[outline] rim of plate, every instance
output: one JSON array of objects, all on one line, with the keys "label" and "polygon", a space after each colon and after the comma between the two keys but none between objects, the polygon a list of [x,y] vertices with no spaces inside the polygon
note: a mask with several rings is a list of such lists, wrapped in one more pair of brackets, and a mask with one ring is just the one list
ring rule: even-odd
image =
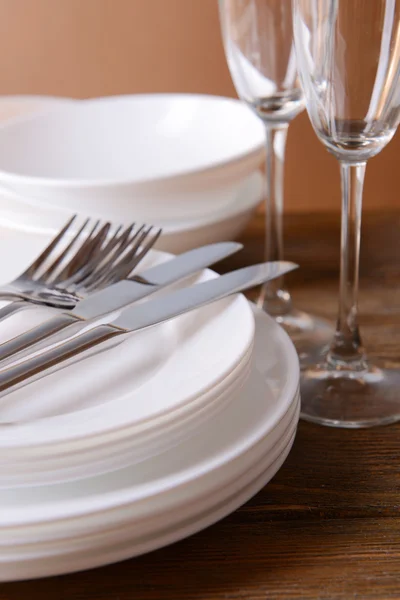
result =
[{"label": "rim of plate", "polygon": [[[49,178],[41,176],[30,176],[0,169],[0,182],[3,181],[10,185],[13,181],[25,186],[35,186],[39,185],[50,190],[63,186],[71,190],[79,188],[118,187],[127,185],[138,186],[154,184],[155,185],[163,185],[175,179],[182,179],[199,175],[210,174],[222,169],[228,165],[234,167],[246,158],[255,157],[260,153],[265,151],[264,131],[261,125],[260,132],[260,140],[254,143],[248,150],[237,153],[234,157],[216,161],[210,166],[188,169],[184,171],[165,175],[140,179],[123,178],[119,179],[98,179],[94,180],[82,178],[77,180],[61,178]],[[90,98],[78,101],[83,104],[107,102],[117,102],[123,100],[133,100],[170,99],[174,98],[181,99],[197,99],[208,102],[216,102],[230,104],[242,111],[251,111],[240,99],[214,95],[186,93],[148,93],[146,94],[131,94]],[[42,118],[45,114],[35,114],[24,118],[24,122]],[[5,123],[1,128],[12,127],[14,123]]]}]

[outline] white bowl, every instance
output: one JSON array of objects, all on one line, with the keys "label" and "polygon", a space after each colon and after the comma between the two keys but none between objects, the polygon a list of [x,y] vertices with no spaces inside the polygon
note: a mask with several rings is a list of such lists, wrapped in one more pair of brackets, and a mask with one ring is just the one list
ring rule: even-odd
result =
[{"label": "white bowl", "polygon": [[74,99],[65,97],[38,95],[5,95],[0,97],[0,123],[9,123],[17,119],[25,118],[29,115],[35,115],[45,111],[78,101]]},{"label": "white bowl", "polygon": [[[163,232],[155,247],[160,250],[176,253],[184,252],[188,250],[205,244],[236,239],[244,229],[254,214],[263,197],[264,187],[264,177],[261,171],[256,171],[242,181],[237,187],[236,192],[229,207],[221,211],[216,211],[213,215],[202,218],[178,221],[167,221],[155,220],[152,224],[162,227]],[[5,192],[0,187],[0,225],[19,231],[46,236],[56,233],[67,221],[73,215],[72,211],[58,208],[36,202],[9,192]],[[203,196],[205,203],[209,198],[206,191]],[[141,221],[139,217],[135,220]]]},{"label": "white bowl", "polygon": [[173,225],[164,224],[162,235],[157,241],[156,248],[167,252],[180,253],[207,244],[238,239],[239,235],[243,232],[255,213],[263,197],[264,178],[260,172],[256,172],[244,181],[237,191],[237,198],[229,208],[211,217]]},{"label": "white bowl", "polygon": [[22,119],[0,128],[0,186],[30,200],[77,212],[82,212],[120,222],[139,220],[151,222],[163,220],[176,221],[206,217],[229,208],[240,184],[259,168],[264,156],[264,131],[261,122],[247,107],[237,100],[209,96],[178,94],[162,94],[103,98],[74,103],[43,114]]}]

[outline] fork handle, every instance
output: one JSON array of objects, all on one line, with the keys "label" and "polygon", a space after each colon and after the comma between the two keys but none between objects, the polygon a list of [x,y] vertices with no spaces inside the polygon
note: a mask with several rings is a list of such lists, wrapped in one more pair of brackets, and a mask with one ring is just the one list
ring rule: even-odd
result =
[{"label": "fork handle", "polygon": [[[29,354],[46,347],[44,343],[40,344],[49,337],[57,333],[74,324],[78,323],[81,328],[84,323],[81,318],[65,313],[59,313],[50,319],[34,327],[28,331],[21,334],[12,339],[0,344],[0,369],[4,368],[2,362],[11,357],[12,362],[24,358],[23,354],[17,355],[25,350],[29,349]],[[71,329],[70,338],[76,331]],[[21,303],[32,307],[29,303]],[[56,338],[51,343],[59,341]],[[8,360],[5,364],[9,364]]]},{"label": "fork handle", "polygon": [[[100,325],[81,334],[81,335],[69,340],[58,346],[18,364],[11,366],[0,373],[0,398],[11,392],[16,390],[59,370],[72,363],[74,358],[82,353],[95,349],[100,344],[115,337],[126,333],[125,330],[109,325]],[[87,352],[87,356],[91,353]]]}]

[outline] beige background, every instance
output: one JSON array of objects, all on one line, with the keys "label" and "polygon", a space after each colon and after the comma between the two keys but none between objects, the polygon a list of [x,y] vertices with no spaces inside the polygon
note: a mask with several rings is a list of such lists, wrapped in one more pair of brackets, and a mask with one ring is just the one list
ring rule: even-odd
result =
[{"label": "beige background", "polygon": [[[196,92],[236,96],[225,62],[220,36],[217,7],[217,0],[0,0],[0,94],[52,94],[79,97],[114,94],[148,92]],[[339,208],[339,177],[337,165],[316,139],[304,113],[291,126],[289,133],[286,176],[286,206],[289,211]],[[369,165],[366,180],[365,206],[369,208],[400,207],[398,188],[400,181],[400,139],[398,134],[388,148]]]}]

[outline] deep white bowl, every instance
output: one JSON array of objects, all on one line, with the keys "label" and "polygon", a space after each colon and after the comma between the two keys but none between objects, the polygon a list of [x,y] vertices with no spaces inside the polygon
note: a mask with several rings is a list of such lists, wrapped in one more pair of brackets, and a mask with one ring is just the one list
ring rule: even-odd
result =
[{"label": "deep white bowl", "polygon": [[0,123],[9,123],[17,119],[25,118],[28,116],[34,115],[65,105],[78,101],[72,98],[56,96],[36,95],[5,95],[0,97]]},{"label": "deep white bowl", "polygon": [[239,101],[220,97],[179,94],[157,94],[101,98],[73,103],[40,115],[28,117],[0,127],[0,186],[30,200],[73,211],[82,212],[120,222],[139,220],[150,222],[163,220],[176,221],[206,217],[229,208],[238,188],[246,178],[259,169],[264,157],[264,130],[258,118]]},{"label": "deep white bowl", "polygon": [[[205,244],[236,239],[248,224],[262,200],[264,191],[264,178],[262,173],[258,171],[248,177],[239,185],[229,207],[210,216],[180,221],[163,221],[155,220],[152,224],[162,227],[163,232],[156,244],[157,249],[175,253],[179,253]],[[0,225],[19,231],[37,234],[41,236],[55,235],[71,217],[73,213],[65,209],[55,208],[49,205],[44,205],[16,195],[2,192],[0,186]]]}]

